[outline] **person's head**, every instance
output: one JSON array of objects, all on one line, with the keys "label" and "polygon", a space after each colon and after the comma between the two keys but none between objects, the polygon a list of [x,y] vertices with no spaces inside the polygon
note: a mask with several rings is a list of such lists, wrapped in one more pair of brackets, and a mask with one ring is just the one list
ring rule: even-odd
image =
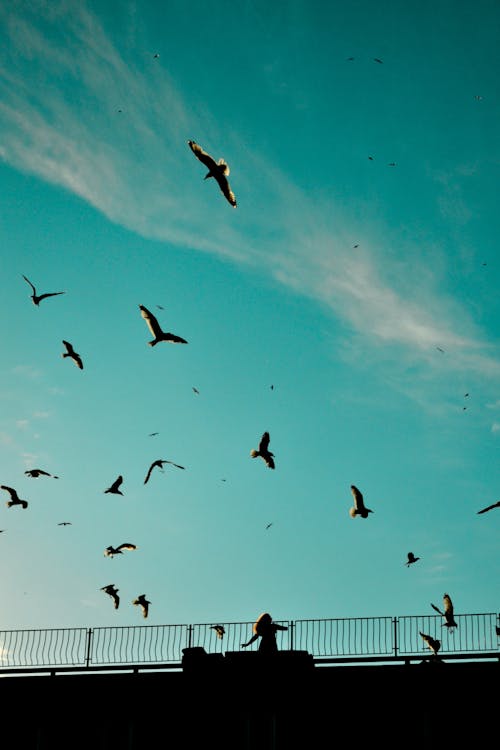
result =
[{"label": "person's head", "polygon": [[260,635],[263,629],[270,625],[272,621],[272,616],[268,613],[262,613],[259,617],[254,624],[253,629],[254,633]]}]

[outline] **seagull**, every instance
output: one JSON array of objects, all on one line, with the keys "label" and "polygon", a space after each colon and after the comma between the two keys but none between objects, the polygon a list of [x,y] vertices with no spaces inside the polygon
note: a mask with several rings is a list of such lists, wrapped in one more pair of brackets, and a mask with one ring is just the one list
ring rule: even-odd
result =
[{"label": "seagull", "polygon": [[159,459],[154,461],[149,468],[146,476],[144,482],[145,485],[148,481],[154,468],[157,467],[162,469],[164,464],[170,464],[180,469],[185,469],[185,467],[177,464],[172,461],[168,460]]},{"label": "seagull", "polygon": [[193,385],[192,389],[194,393],[199,395],[199,390],[195,387]]},{"label": "seagull", "polygon": [[158,432],[152,432],[154,433],[150,433],[149,436],[156,436],[160,433]]},{"label": "seagull", "polygon": [[101,590],[111,596],[114,602],[114,608],[118,610],[120,599],[118,593],[119,590],[112,584],[100,588]]},{"label": "seagull", "polygon": [[63,343],[67,351],[62,354],[63,359],[67,357],[71,358],[79,369],[83,369],[83,363],[81,358],[79,354],[74,351],[72,344],[64,340],[63,339]]},{"label": "seagull", "polygon": [[217,624],[219,625],[214,625],[209,627],[214,630],[218,638],[222,639],[225,633],[225,629],[224,626]]},{"label": "seagull", "polygon": [[113,482],[111,486],[104,491],[104,493],[118,494],[123,495],[123,494],[119,488],[123,481],[123,476],[119,475],[115,481]]},{"label": "seagull", "polygon": [[445,621],[442,625],[448,628],[454,628],[458,627],[458,626],[454,618],[454,610],[452,602],[450,597],[446,592],[443,596],[444,611],[442,611],[435,605],[431,603],[431,607],[437,612],[443,616]]},{"label": "seagull", "polygon": [[265,431],[262,436],[259,445],[258,450],[254,449],[250,450],[250,455],[254,458],[260,456],[264,461],[267,466],[271,469],[275,469],[274,454],[268,450],[270,439],[269,432]]},{"label": "seagull", "polygon": [[273,524],[273,522],[271,522],[267,524],[265,528],[266,530],[270,528]]},{"label": "seagull", "polygon": [[23,275],[23,277],[26,281],[31,287],[33,291],[33,295],[30,295],[33,302],[36,306],[39,306],[39,303],[44,299],[48,297],[60,295],[66,292],[46,293],[39,295],[37,295],[35,286],[32,283],[27,277]]},{"label": "seagull", "polygon": [[420,635],[426,643],[431,651],[437,656],[437,652],[438,652],[441,646],[441,642],[438,640],[427,634],[425,634],[420,631],[419,632]]},{"label": "seagull", "polygon": [[72,523],[70,522],[60,522],[56,525],[63,526],[72,525]]},{"label": "seagull", "polygon": [[153,56],[154,59],[156,59],[160,57],[159,53],[155,53]]},{"label": "seagull", "polygon": [[500,501],[497,501],[497,502],[490,505],[477,512],[479,514],[481,514],[498,507],[500,507]]},{"label": "seagull", "polygon": [[405,563],[409,568],[410,564],[417,562],[420,559],[420,557],[416,557],[413,552],[408,552],[408,558],[406,563]]},{"label": "seagull", "polygon": [[40,476],[46,476],[58,479],[58,476],[53,475],[43,470],[39,469],[30,469],[32,470],[27,470],[23,473],[28,476],[34,478],[36,478]]},{"label": "seagull", "polygon": [[147,325],[150,331],[153,336],[153,340],[148,342],[149,346],[154,346],[160,342],[165,341],[171,343],[178,343],[187,344],[188,342],[184,339],[172,333],[163,331],[159,324],[157,319],[147,308],[142,305],[139,305],[142,317],[146,320]]},{"label": "seagull", "polygon": [[201,162],[207,166],[209,170],[204,179],[214,177],[218,183],[220,189],[230,204],[235,208],[238,207],[235,196],[229,185],[227,178],[230,172],[229,167],[223,158],[217,162],[196,143],[189,139],[188,144],[195,155]]},{"label": "seagull", "polygon": [[136,545],[129,543],[121,543],[118,547],[114,548],[112,545],[108,546],[104,552],[104,555],[112,558],[114,555],[123,553],[123,550],[133,550],[138,549]]},{"label": "seagull", "polygon": [[377,58],[373,58],[374,61],[380,64],[384,63],[383,62],[381,59]]},{"label": "seagull", "polygon": [[141,607],[142,609],[143,617],[147,619],[149,608],[150,602],[145,598],[145,594],[140,594],[132,603]]},{"label": "seagull", "polygon": [[363,495],[357,487],[351,484],[351,490],[354,500],[354,506],[349,509],[349,513],[353,519],[355,517],[358,515],[364,518],[368,518],[368,513],[372,513],[373,511],[365,507],[364,502]]},{"label": "seagull", "polygon": [[436,347],[436,349],[442,353],[444,353],[444,350],[441,348],[440,347]]},{"label": "seagull", "polygon": [[28,507],[28,502],[25,500],[19,498],[17,493],[15,489],[1,484],[0,489],[6,490],[11,496],[11,500],[6,502],[7,507],[11,507],[15,505],[21,505],[24,510]]},{"label": "seagull", "polygon": [[388,166],[392,166],[392,167],[396,166],[396,163],[394,162],[392,162],[388,164]]}]

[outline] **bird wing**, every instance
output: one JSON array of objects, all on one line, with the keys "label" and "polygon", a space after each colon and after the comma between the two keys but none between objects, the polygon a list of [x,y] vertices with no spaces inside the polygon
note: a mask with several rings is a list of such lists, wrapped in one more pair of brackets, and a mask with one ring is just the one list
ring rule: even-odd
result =
[{"label": "bird wing", "polygon": [[453,606],[450,596],[446,593],[443,597],[444,609],[444,614],[449,618],[453,618],[454,609]]},{"label": "bird wing", "polygon": [[142,317],[144,318],[152,335],[156,338],[163,333],[161,328],[156,317],[146,308],[142,305],[139,305],[141,312]]},{"label": "bird wing", "polygon": [[73,354],[72,358],[75,363],[79,368],[79,369],[83,369],[83,362],[80,356],[75,352],[73,352]]},{"label": "bird wing", "polygon": [[177,464],[170,460],[165,460],[164,462],[168,463],[176,467],[176,468],[183,469],[184,471],[185,467]]},{"label": "bird wing", "polygon": [[259,452],[267,452],[270,441],[270,435],[267,431],[263,433],[263,434],[259,444]]},{"label": "bird wing", "polygon": [[362,494],[356,486],[352,485],[351,486],[351,490],[354,500],[354,504],[356,509],[359,510],[363,508],[364,508],[363,494]]},{"label": "bird wing", "polygon": [[228,201],[233,207],[237,207],[237,202],[234,193],[230,187],[229,182],[225,174],[219,169],[217,169],[214,175],[222,192]]},{"label": "bird wing", "polygon": [[64,292],[58,292],[56,293],[45,293],[41,295],[38,297],[39,301],[43,300],[43,299],[48,297],[60,295],[66,293]]},{"label": "bird wing", "polygon": [[149,468],[145,478],[144,483],[145,484],[147,483],[151,475],[153,468],[158,465],[158,462],[156,461],[154,462],[153,462]]},{"label": "bird wing", "polygon": [[497,507],[500,507],[500,501],[488,506],[477,512],[479,514],[485,513],[486,512]]},{"label": "bird wing", "polygon": [[36,291],[35,287],[32,283],[27,277],[23,275],[23,277],[26,281],[31,287],[33,291],[33,292],[36,296]]},{"label": "bird wing", "polygon": [[119,488],[123,481],[123,479],[122,475],[119,475],[117,479],[115,481],[111,486],[111,489],[115,490]]},{"label": "bird wing", "polygon": [[66,348],[68,354],[72,355],[74,354],[74,350],[72,345],[70,342],[63,340],[62,342]]},{"label": "bird wing", "polygon": [[431,603],[431,607],[437,612],[441,615],[443,615],[443,612],[435,605]]},{"label": "bird wing", "polygon": [[133,550],[137,549],[137,546],[131,543],[122,543],[116,548],[119,550],[124,550],[122,549],[129,550]]},{"label": "bird wing", "polygon": [[192,151],[199,160],[208,167],[210,171],[214,173],[215,177],[218,170],[218,166],[216,161],[194,141],[189,140],[188,143]]},{"label": "bird wing", "polygon": [[0,488],[6,490],[10,495],[12,500],[19,500],[18,494],[17,494],[16,490],[10,487],[1,484]]},{"label": "bird wing", "polygon": [[189,343],[185,339],[177,335],[170,332],[165,332],[163,333],[164,337],[164,340],[169,341],[173,343]]}]

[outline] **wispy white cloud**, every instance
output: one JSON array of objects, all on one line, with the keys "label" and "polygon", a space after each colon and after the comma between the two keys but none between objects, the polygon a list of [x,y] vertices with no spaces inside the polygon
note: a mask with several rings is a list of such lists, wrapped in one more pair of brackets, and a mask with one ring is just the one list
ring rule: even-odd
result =
[{"label": "wispy white cloud", "polygon": [[500,423],[498,422],[494,422],[491,427],[491,431],[492,433],[496,433],[500,432]]}]

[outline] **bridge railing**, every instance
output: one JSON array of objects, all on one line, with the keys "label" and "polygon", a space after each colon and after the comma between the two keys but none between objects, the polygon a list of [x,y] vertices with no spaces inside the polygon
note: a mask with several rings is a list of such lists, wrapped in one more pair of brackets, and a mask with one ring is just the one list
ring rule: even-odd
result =
[{"label": "bridge railing", "polygon": [[[252,622],[221,622],[215,623],[61,629],[0,631],[0,671],[30,668],[57,667],[91,668],[118,665],[180,665],[185,647],[203,647],[207,653],[221,653],[237,651],[252,637]],[[446,628],[440,615],[357,618],[313,619],[277,621],[288,629],[276,632],[279,650],[305,650],[319,661],[368,660],[420,657],[430,652],[420,633],[428,634],[441,642],[440,656],[452,658],[459,655],[500,654],[500,616],[494,613],[455,615],[457,628]],[[221,625],[225,631],[220,638],[214,625]],[[247,650],[256,651],[259,645],[258,639]]]}]

